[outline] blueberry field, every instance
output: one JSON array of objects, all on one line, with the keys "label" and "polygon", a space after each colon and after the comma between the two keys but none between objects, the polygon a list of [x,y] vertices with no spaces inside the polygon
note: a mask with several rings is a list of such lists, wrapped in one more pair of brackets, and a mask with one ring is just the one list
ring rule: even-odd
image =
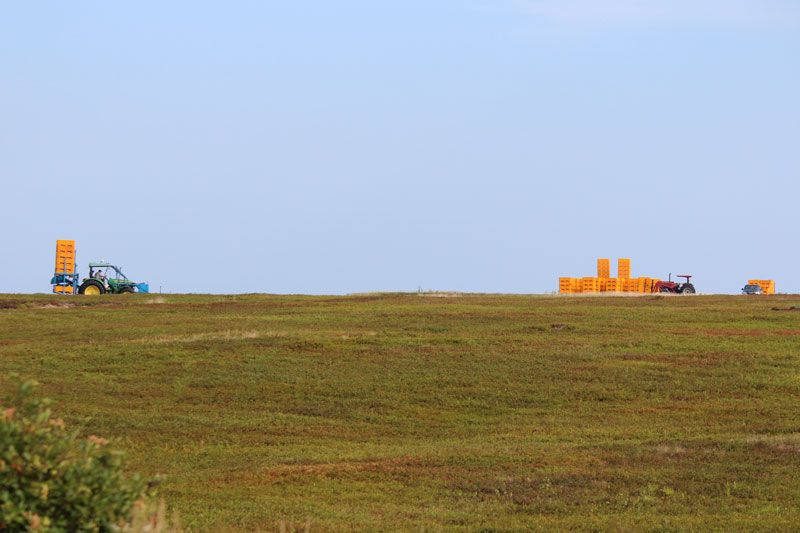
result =
[{"label": "blueberry field", "polygon": [[544,531],[556,529],[641,531],[714,530],[788,530],[800,523],[800,315],[800,296],[694,296],[586,297],[420,293],[340,296],[208,295],[106,295],[94,297],[0,295],[0,389],[9,392],[11,373],[39,381],[55,412],[83,432],[108,438],[124,454],[130,471],[162,478],[160,494],[189,530],[336,531]]}]

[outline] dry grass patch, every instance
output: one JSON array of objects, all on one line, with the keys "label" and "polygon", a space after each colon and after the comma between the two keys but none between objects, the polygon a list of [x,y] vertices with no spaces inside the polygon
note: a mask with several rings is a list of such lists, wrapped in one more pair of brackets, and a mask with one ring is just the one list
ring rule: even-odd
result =
[{"label": "dry grass patch", "polygon": [[136,339],[130,342],[152,344],[175,343],[190,343],[209,340],[233,340],[254,339],[262,337],[279,337],[288,335],[288,332],[278,332],[268,331],[264,332],[254,331],[232,331],[228,330],[223,332],[219,332],[201,333],[169,336],[147,337]]},{"label": "dry grass patch", "polygon": [[753,436],[743,439],[745,443],[758,447],[769,447],[781,452],[786,452],[800,454],[800,433],[789,433],[791,434],[773,435],[765,435]]}]

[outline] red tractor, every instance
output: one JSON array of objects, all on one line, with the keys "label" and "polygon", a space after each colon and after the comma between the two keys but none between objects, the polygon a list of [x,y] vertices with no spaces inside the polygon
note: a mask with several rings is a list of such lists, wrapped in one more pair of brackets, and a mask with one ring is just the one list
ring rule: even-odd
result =
[{"label": "red tractor", "polygon": [[697,294],[694,285],[690,283],[691,275],[678,275],[677,277],[686,278],[686,282],[682,284],[671,281],[671,272],[669,276],[669,281],[658,281],[653,288],[653,292],[660,293],[667,293],[689,295]]}]

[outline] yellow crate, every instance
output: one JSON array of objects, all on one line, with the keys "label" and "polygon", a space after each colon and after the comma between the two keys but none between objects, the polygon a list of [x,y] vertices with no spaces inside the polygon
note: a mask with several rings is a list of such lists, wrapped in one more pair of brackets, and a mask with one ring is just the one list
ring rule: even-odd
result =
[{"label": "yellow crate", "polygon": [[602,292],[600,293],[606,292],[607,288],[607,279],[609,278],[602,277],[598,277],[596,280],[596,288],[597,292]]},{"label": "yellow crate", "polygon": [[57,293],[65,293],[72,294],[73,292],[73,287],[71,286],[55,286],[54,288],[54,292]]},{"label": "yellow crate", "polygon": [[638,292],[638,279],[622,279],[623,287],[623,292]]},{"label": "yellow crate", "polygon": [[618,292],[619,290],[618,279],[616,278],[608,278],[605,280],[606,286],[606,292]]},{"label": "yellow crate", "polygon": [[638,280],[638,292],[643,293],[648,293],[652,292],[652,278],[640,277]]},{"label": "yellow crate", "polygon": [[610,278],[610,259],[597,259],[597,278]]},{"label": "yellow crate", "polygon": [[767,295],[768,294],[774,294],[775,290],[775,284],[774,280],[749,280],[747,284],[756,284],[760,286],[763,294]]},{"label": "yellow crate", "polygon": [[581,293],[583,292],[582,281],[580,278],[570,278],[571,280],[571,285],[572,293]]},{"label": "yellow crate", "polygon": [[561,277],[559,280],[559,293],[563,294],[572,293],[572,287],[571,278]]},{"label": "yellow crate", "polygon": [[617,277],[624,279],[629,279],[631,272],[630,263],[630,259],[618,259],[618,273]]},{"label": "yellow crate", "polygon": [[55,272],[72,274],[75,273],[75,240],[57,240],[55,263]]},{"label": "yellow crate", "polygon": [[598,278],[592,277],[583,277],[582,280],[582,292],[587,293],[594,293],[598,292],[597,286],[597,282]]}]

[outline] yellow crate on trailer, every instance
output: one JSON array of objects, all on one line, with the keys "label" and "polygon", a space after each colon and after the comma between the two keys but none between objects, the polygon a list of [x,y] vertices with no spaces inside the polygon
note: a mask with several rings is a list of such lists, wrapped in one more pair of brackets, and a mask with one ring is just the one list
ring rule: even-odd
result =
[{"label": "yellow crate on trailer", "polygon": [[[769,282],[768,283],[767,290],[765,294],[774,294],[775,292],[775,284],[774,280],[765,280]],[[762,291],[764,290],[762,287]]]},{"label": "yellow crate on trailer", "polygon": [[74,240],[69,240],[59,239],[56,244],[55,263],[54,274],[51,280],[53,287],[53,292],[59,294],[72,294],[76,291],[78,275],[76,261],[76,248]]},{"label": "yellow crate on trailer", "polygon": [[55,259],[55,267],[54,272],[68,274],[75,274],[75,240],[57,240]]},{"label": "yellow crate on trailer", "polygon": [[747,284],[756,284],[760,286],[762,290],[762,293],[766,295],[770,294],[774,294],[775,290],[775,284],[774,280],[749,280]]}]

